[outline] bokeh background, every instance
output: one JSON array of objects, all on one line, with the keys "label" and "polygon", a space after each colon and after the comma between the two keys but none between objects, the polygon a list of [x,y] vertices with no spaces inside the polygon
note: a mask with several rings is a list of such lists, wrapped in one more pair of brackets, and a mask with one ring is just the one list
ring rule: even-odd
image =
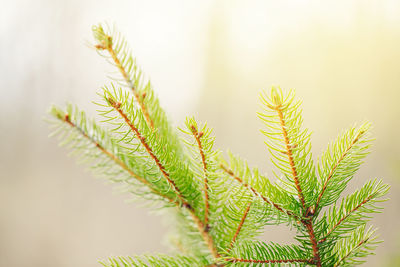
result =
[{"label": "bokeh background", "polygon": [[[164,236],[167,227],[161,217],[136,204],[126,203],[130,196],[113,193],[112,187],[93,177],[83,166],[77,166],[64,149],[58,147],[56,139],[47,139],[49,131],[43,117],[51,103],[74,102],[94,115],[95,106],[91,103],[102,85],[108,83],[106,75],[113,69],[86,44],[92,43],[91,26],[99,22],[115,23],[128,39],[140,64],[151,79],[165,109],[176,126],[182,126],[185,116],[194,115],[214,128],[218,148],[239,153],[253,165],[268,173],[271,167],[256,113],[260,108],[258,97],[260,91],[274,85],[296,89],[297,96],[303,100],[304,125],[313,131],[312,140],[315,159],[340,132],[354,123],[369,119],[374,125],[373,133],[376,140],[370,155],[350,185],[353,190],[369,178],[381,177],[392,186],[384,213],[376,216],[373,221],[385,241],[364,266],[396,266],[396,257],[400,249],[399,215],[400,171],[400,120],[400,4],[399,0],[355,1],[232,1],[134,0],[94,1],[14,0],[0,3],[0,73],[1,77],[0,122],[0,266],[14,267],[41,266],[100,266],[96,261],[112,255],[129,255],[150,252],[168,252]],[[268,229],[263,239],[288,243],[294,234],[283,228]]]}]

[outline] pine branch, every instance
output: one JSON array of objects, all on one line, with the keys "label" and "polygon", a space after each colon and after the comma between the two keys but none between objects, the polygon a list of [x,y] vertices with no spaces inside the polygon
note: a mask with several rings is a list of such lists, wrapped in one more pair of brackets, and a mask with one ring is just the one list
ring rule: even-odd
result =
[{"label": "pine branch", "polygon": [[223,260],[227,263],[227,266],[230,266],[242,263],[261,264],[270,264],[272,267],[274,264],[285,263],[291,263],[295,266],[304,266],[304,263],[315,265],[314,260],[310,258],[308,254],[303,251],[300,247],[293,245],[284,245],[284,246],[273,243],[268,244],[258,241],[253,242],[245,242],[240,245],[235,247],[228,256],[221,258]]},{"label": "pine branch", "polygon": [[332,177],[335,171],[349,152],[354,146],[365,132],[364,131],[360,131],[355,138],[340,157],[331,170],[329,174],[327,179],[326,179],[322,189],[318,197],[318,199],[316,205],[316,210],[320,201],[323,195],[324,194],[328,184]]},{"label": "pine branch", "polygon": [[208,228],[203,223],[195,214],[196,213],[192,212],[190,213],[198,228],[198,229],[207,245],[210,251],[214,258],[219,258],[220,256],[214,243],[214,241],[213,239],[208,232]]},{"label": "pine branch", "polygon": [[339,235],[348,233],[349,230],[353,229],[365,224],[369,220],[368,213],[377,213],[382,209],[374,204],[384,201],[379,199],[385,195],[389,190],[389,186],[383,183],[379,180],[374,180],[367,183],[359,190],[343,199],[339,207],[332,207],[325,216],[331,226],[324,235],[319,242],[325,242],[334,232],[336,237]]},{"label": "pine branch", "polygon": [[[370,230],[365,230],[371,215],[382,210],[378,205],[390,187],[377,180],[369,181],[359,190],[341,200],[340,205],[335,205],[366,154],[371,141],[368,136],[369,123],[357,128],[352,128],[337,139],[321,157],[317,176],[311,154],[310,133],[302,128],[301,101],[295,101],[293,91],[284,95],[280,88],[272,88],[271,94],[261,96],[265,108],[259,115],[267,128],[264,133],[273,164],[281,171],[282,176],[276,175],[278,181],[273,183],[256,168],[250,168],[246,161],[229,153],[229,163],[223,159],[219,150],[215,150],[213,132],[204,124],[199,126],[193,118],[186,119],[186,129],[180,130],[187,135],[182,144],[169,122],[149,82],[144,81],[142,72],[131,55],[126,41],[115,31],[106,33],[100,25],[93,29],[97,51],[117,67],[123,79],[114,79],[122,82],[130,90],[123,90],[114,86],[103,88],[103,103],[96,103],[100,108],[98,112],[110,129],[104,129],[91,120],[87,119],[85,113],[68,105],[66,111],[53,107],[50,112],[56,119],[53,123],[55,132],[80,160],[88,162],[96,172],[110,180],[123,185],[130,192],[145,199],[157,200],[173,214],[175,230],[174,243],[183,254],[174,257],[162,255],[111,258],[101,263],[108,267],[131,266],[253,266],[258,265],[279,266],[286,264],[297,266],[315,265],[319,267],[326,266],[351,266],[363,262],[363,258],[371,254],[378,243]],[[290,246],[261,242],[256,239],[267,225],[278,225],[283,223],[296,230],[295,240],[299,243]],[[320,216],[323,207],[330,208]]]},{"label": "pine branch", "polygon": [[[213,193],[220,196],[219,201],[213,204],[218,203],[219,209],[216,211],[219,216],[213,218],[210,222],[211,228],[210,233],[216,241],[216,245],[224,256],[231,248],[232,240],[235,239],[234,245],[247,240],[251,240],[261,234],[266,224],[271,223],[268,219],[271,215],[271,209],[269,206],[265,206],[265,202],[258,198],[255,198],[250,191],[238,184],[232,184],[228,191],[221,193],[218,191]],[[253,203],[247,212],[245,220],[243,217],[249,203]],[[224,180],[225,185],[227,180]]]},{"label": "pine branch", "polygon": [[208,180],[208,175],[207,164],[206,159],[201,140],[204,134],[203,132],[198,132],[197,128],[196,128],[195,124],[190,124],[190,129],[195,139],[198,146],[199,152],[200,154],[203,167],[204,179],[204,200],[205,204],[204,219],[204,223],[206,227],[207,230],[208,228],[209,200],[209,192],[208,194],[209,189]]},{"label": "pine branch", "polygon": [[[112,143],[110,137],[106,138],[106,132],[98,126],[94,124],[91,127],[90,124],[86,119],[84,113],[80,112],[76,109],[75,112],[71,105],[67,105],[67,111],[64,111],[54,106],[51,108],[50,112],[55,118],[64,123],[68,125],[73,129],[77,131],[84,139],[88,140],[91,144],[114,162],[129,174],[129,176],[134,178],[149,188],[151,192],[158,195],[169,202],[177,204],[173,199],[157,190],[149,181],[145,179],[141,176],[136,173],[122,160],[115,154],[109,150],[104,147],[107,146],[100,143],[108,139]],[[89,132],[95,133],[97,132],[101,138],[97,138],[89,134]],[[118,151],[118,147],[117,149],[114,145],[112,149]],[[73,138],[76,142],[77,142],[77,138]],[[102,171],[103,175],[107,172]],[[113,180],[117,181],[116,176]],[[86,130],[82,127],[88,128]],[[105,164],[103,162],[100,166]],[[57,132],[53,133],[57,135]],[[77,149],[80,147],[76,147]]]},{"label": "pine branch", "polygon": [[360,260],[360,259],[372,254],[372,252],[381,241],[378,241],[375,235],[375,231],[370,228],[366,230],[365,225],[353,231],[351,235],[344,239],[338,242],[332,252],[337,257],[333,257],[332,265],[336,267],[339,266],[352,266],[361,264],[365,262],[365,260]]},{"label": "pine branch", "polygon": [[110,105],[118,112],[125,122],[140,141],[146,151],[154,161],[157,166],[165,178],[174,190],[183,206],[188,209],[193,220],[196,224],[200,233],[210,250],[210,251],[215,258],[220,257],[215,246],[212,237],[208,233],[207,225],[203,224],[203,222],[199,219],[193,206],[188,203],[184,198],[180,190],[175,183],[171,178],[165,167],[149,145],[145,137],[141,133],[138,128],[134,125],[133,121],[129,119],[127,115],[121,107],[122,102],[116,101],[113,97],[108,97],[107,100]]},{"label": "pine branch", "polygon": [[225,165],[221,164],[220,166],[222,170],[228,174],[230,176],[237,181],[244,187],[250,190],[255,196],[259,197],[265,202],[273,207],[277,210],[287,215],[296,218],[294,219],[298,219],[298,217],[291,211],[283,209],[281,206],[269,200],[264,196],[256,190],[253,187],[246,183],[239,177],[234,174],[232,170],[228,169]]},{"label": "pine branch", "polygon": [[240,222],[235,233],[234,237],[233,237],[229,247],[227,253],[229,253],[231,249],[232,249],[241,230],[249,212],[252,202],[249,202],[249,203],[245,211],[244,212]]},{"label": "pine branch", "polygon": [[119,102],[115,102],[112,98],[108,98],[108,101],[113,108],[118,112],[125,121],[126,123],[136,135],[150,156],[154,161],[158,167],[165,178],[177,194],[177,196],[182,204],[185,206],[190,206],[188,202],[183,198],[181,193],[180,191],[173,180],[171,180],[170,176],[166,171],[165,167],[160,163],[160,161],[155,155],[153,151],[149,146],[147,142],[145,137],[140,133],[137,127],[135,127],[128,117],[121,108],[121,103]]},{"label": "pine branch", "polygon": [[263,264],[286,263],[307,263],[312,265],[316,265],[315,264],[312,259],[287,259],[267,260],[255,260],[251,259],[231,258],[227,258],[226,261],[234,263],[239,263],[241,262],[246,263]]},{"label": "pine branch", "polygon": [[[143,100],[146,96],[145,91],[141,96],[136,88],[135,84],[128,73],[132,68],[136,70],[134,60],[129,54],[128,44],[123,38],[115,43],[113,41],[113,37],[105,33],[102,26],[100,25],[97,27],[93,27],[93,32],[96,39],[99,43],[95,45],[95,48],[99,50],[106,50],[109,54],[113,61],[115,65],[119,70],[123,77],[127,85],[131,90],[144,115],[147,122],[150,128],[154,129],[154,123],[150,116],[148,111]],[[128,49],[126,52],[123,48]]]},{"label": "pine branch", "polygon": [[299,198],[304,209],[305,210],[306,209],[306,205],[301,187],[299,182],[299,178],[296,167],[294,162],[292,148],[291,142],[289,139],[288,134],[286,128],[286,123],[284,118],[283,115],[281,103],[277,102],[275,107],[270,106],[273,109],[277,112],[282,130],[282,133],[285,141],[286,149],[285,153],[288,157],[290,166],[295,184],[297,189]]},{"label": "pine branch", "polygon": [[319,168],[320,177],[323,179],[323,186],[318,196],[315,210],[318,211],[319,205],[326,206],[335,202],[339,198],[347,183],[358,169],[362,162],[362,160],[368,153],[367,149],[369,148],[371,139],[369,139],[367,134],[371,124],[366,123],[357,128],[353,127],[339,137],[337,141],[328,147],[327,151],[323,154]]},{"label": "pine branch", "polygon": [[307,229],[312,246],[312,248],[314,256],[314,262],[316,265],[316,266],[320,267],[322,266],[319,248],[318,246],[318,242],[316,239],[313,226],[312,220],[303,220],[302,222],[303,224]]},{"label": "pine branch", "polygon": [[112,257],[107,260],[99,262],[105,267],[135,267],[139,266],[154,267],[164,266],[175,267],[185,267],[200,266],[200,264],[195,258],[182,255],[169,256],[160,254],[161,255],[149,255],[122,257]]},{"label": "pine branch", "polygon": [[263,133],[268,138],[266,142],[272,156],[272,162],[284,175],[287,180],[282,180],[285,189],[294,194],[296,194],[302,206],[304,217],[308,210],[315,202],[315,192],[318,185],[316,177],[314,164],[312,160],[311,153],[310,135],[307,129],[302,129],[302,120],[300,107],[301,101],[294,101],[294,94],[291,90],[288,95],[283,95],[282,89],[273,87],[270,95],[261,95],[261,99],[265,107],[262,113],[259,113],[259,117],[264,123],[267,128]]}]

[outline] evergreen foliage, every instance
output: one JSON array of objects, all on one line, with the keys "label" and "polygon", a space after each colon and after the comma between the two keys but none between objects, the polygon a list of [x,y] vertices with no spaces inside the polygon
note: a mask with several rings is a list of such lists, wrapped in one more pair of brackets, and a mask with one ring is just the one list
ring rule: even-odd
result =
[{"label": "evergreen foliage", "polygon": [[[374,230],[366,226],[372,215],[382,209],[378,206],[389,189],[388,185],[377,179],[367,182],[362,188],[347,196],[342,193],[367,154],[371,141],[368,123],[348,129],[322,155],[318,163],[314,162],[311,153],[310,132],[302,127],[301,102],[295,99],[294,91],[287,93],[276,87],[261,95],[264,110],[258,114],[265,126],[266,145],[272,156],[272,162],[282,174],[275,174],[274,182],[237,156],[229,152],[226,159],[215,147],[211,129],[189,117],[179,132],[174,130],[161,107],[150,82],[145,80],[126,42],[120,34],[113,30],[107,31],[100,25],[93,28],[96,50],[116,67],[120,73],[111,85],[103,88],[98,106],[102,118],[101,125],[86,117],[84,112],[70,104],[64,109],[55,106],[51,107],[53,134],[59,137],[62,145],[67,146],[78,159],[91,167],[95,173],[122,186],[124,190],[156,208],[162,208],[174,215],[176,228],[170,243],[180,254],[168,256],[164,255],[123,257],[111,258],[100,263],[105,266],[277,266],[285,265],[302,266],[352,266],[363,262],[364,257],[371,254],[378,243]],[[297,234],[292,245],[282,245],[257,239],[267,225],[285,224]]]}]

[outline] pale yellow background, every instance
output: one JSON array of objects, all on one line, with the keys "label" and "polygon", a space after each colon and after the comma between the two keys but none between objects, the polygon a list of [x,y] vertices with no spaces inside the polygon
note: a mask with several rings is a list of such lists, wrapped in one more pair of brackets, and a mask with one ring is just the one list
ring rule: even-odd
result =
[{"label": "pale yellow background", "polygon": [[[104,77],[112,69],[85,44],[92,41],[90,25],[104,21],[115,23],[131,43],[140,64],[151,79],[164,107],[176,126],[182,125],[186,115],[194,115],[214,128],[218,148],[239,153],[252,164],[271,174],[268,154],[259,130],[263,127],[255,115],[260,109],[258,93],[274,84],[287,88],[296,88],[298,97],[303,99],[304,124],[312,130],[313,152],[316,159],[330,141],[346,127],[366,119],[373,123],[376,141],[371,154],[350,185],[354,189],[370,178],[381,177],[392,186],[384,213],[377,215],[373,221],[385,241],[364,266],[390,266],[389,260],[400,250],[399,218],[400,144],[400,104],[400,2],[396,0],[380,1],[186,1],[91,1],[18,0],[1,3],[0,14],[0,229],[0,266],[14,267],[81,266],[99,266],[96,260],[113,255],[129,255],[147,252],[168,252],[163,236],[167,227],[162,224],[162,218],[137,205],[124,203],[130,196],[113,194],[112,187],[93,177],[83,166],[77,166],[64,149],[58,147],[56,140],[47,138],[49,131],[42,119],[50,103],[74,102],[94,114],[95,106],[91,103],[100,87],[109,81]],[[268,230],[262,239],[289,242],[292,235],[284,226],[276,230]]]}]

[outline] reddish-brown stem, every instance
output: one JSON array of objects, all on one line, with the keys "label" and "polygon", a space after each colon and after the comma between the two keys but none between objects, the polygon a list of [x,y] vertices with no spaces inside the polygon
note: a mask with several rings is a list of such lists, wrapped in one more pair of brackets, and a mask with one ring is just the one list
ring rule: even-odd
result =
[{"label": "reddish-brown stem", "polygon": [[208,247],[214,258],[219,258],[220,256],[215,245],[213,240],[206,228],[204,224],[194,212],[194,210],[191,210],[190,213],[197,226],[199,231],[202,236],[203,239],[206,243]]},{"label": "reddish-brown stem", "polygon": [[232,170],[228,169],[227,167],[222,164],[220,164],[221,169],[223,170],[234,179],[244,186],[244,187],[249,189],[254,195],[259,197],[268,204],[271,205],[281,212],[293,217],[294,217],[298,220],[299,219],[297,215],[296,215],[292,212],[284,209],[277,204],[269,200],[264,196],[256,190],[251,186],[243,181],[241,178],[234,174]]},{"label": "reddish-brown stem", "polygon": [[315,206],[315,210],[317,210],[319,204],[330,180],[332,178],[335,171],[344,158],[345,158],[351,149],[358,141],[365,132],[366,131],[360,131],[358,134],[338,160],[328,175],[328,177],[325,182],[323,187],[319,195]]},{"label": "reddish-brown stem", "polygon": [[108,41],[103,43],[105,44],[99,44],[94,47],[101,50],[107,50],[113,60],[115,64],[118,68],[122,75],[129,88],[131,89],[136,100],[138,102],[144,116],[148,125],[151,129],[154,129],[154,123],[150,116],[148,111],[143,100],[145,95],[144,93],[141,97],[135,87],[133,82],[126,71],[117,55],[112,46],[113,46],[113,41],[111,36],[107,36]]},{"label": "reddish-brown stem", "polygon": [[333,231],[346,219],[354,212],[358,210],[360,208],[365,204],[371,200],[373,196],[372,195],[363,200],[360,204],[355,207],[348,213],[335,224],[328,232],[325,236],[325,237],[320,240],[319,243],[325,242],[326,240]]},{"label": "reddish-brown stem", "polygon": [[146,180],[142,177],[133,172],[127,165],[116,156],[107,150],[101,145],[92,137],[87,134],[84,130],[79,127],[74,123],[70,120],[69,114],[66,114],[63,120],[72,127],[76,129],[79,133],[91,142],[101,151],[110,158],[117,164],[130,174],[130,175],[136,179],[149,187],[152,192],[166,199],[170,202],[174,202],[174,200],[156,190],[152,187],[151,183]]},{"label": "reddish-brown stem", "polygon": [[286,124],[284,119],[282,110],[280,105],[273,108],[277,111],[280,122],[281,127],[286,147],[286,153],[285,153],[288,157],[295,185],[298,192],[298,195],[301,202],[304,210],[306,210],[306,206],[304,198],[300,184],[298,175],[296,167],[294,161],[293,156],[292,147],[289,140],[286,128]]},{"label": "reddish-brown stem", "polygon": [[357,246],[350,250],[349,253],[348,253],[335,264],[334,267],[335,267],[339,266],[341,262],[351,255],[351,254],[354,250],[358,248],[362,245],[368,241],[368,238],[361,240],[357,245]]},{"label": "reddish-brown stem", "polygon": [[[59,118],[61,119],[72,127],[76,129],[80,134],[86,138],[91,142],[99,149],[125,170],[133,177],[149,187],[151,191],[160,196],[164,198],[170,202],[175,204],[177,207],[181,207],[181,205],[178,201],[160,193],[152,187],[150,182],[139,176],[127,167],[128,166],[117,157],[102,146],[92,137],[90,136],[82,129],[70,120],[69,114],[66,114],[64,118]],[[207,231],[205,231],[205,226],[197,216],[193,207],[186,202],[184,202],[182,206],[188,210],[192,218],[196,224],[201,235],[203,239],[207,245],[210,251],[214,258],[220,257],[214,244],[213,240]]]},{"label": "reddish-brown stem", "polygon": [[315,236],[313,227],[311,218],[308,220],[303,220],[302,222],[305,227],[306,227],[309,234],[309,237],[312,245],[314,257],[314,262],[316,265],[316,266],[320,267],[322,266],[321,263],[320,255],[319,254],[318,243]]},{"label": "reddish-brown stem", "polygon": [[177,194],[177,196],[180,200],[183,205],[186,206],[190,206],[184,198],[183,198],[181,193],[179,189],[176,185],[175,183],[170,177],[165,168],[160,161],[148,144],[145,137],[143,136],[142,135],[138,129],[132,122],[124,112],[121,108],[121,104],[109,98],[109,102],[118,113],[119,113],[126,123],[135,134],[147,152],[154,161],[161,172],[162,174]]},{"label": "reddish-brown stem", "polygon": [[225,261],[232,262],[236,263],[236,262],[255,263],[306,263],[315,265],[315,263],[313,259],[290,259],[272,260],[255,260],[251,259],[233,258],[226,258]]},{"label": "reddish-brown stem", "polygon": [[245,210],[240,222],[232,240],[230,244],[230,246],[227,251],[228,254],[233,247],[235,242],[236,242],[237,236],[238,236],[245,221],[249,211],[252,203],[250,202]]},{"label": "reddish-brown stem", "polygon": [[209,190],[208,179],[207,164],[202,144],[200,139],[203,135],[203,132],[199,133],[195,126],[191,124],[191,130],[194,137],[197,143],[202,161],[204,178],[204,198],[205,204],[204,219],[204,223],[207,231],[208,230],[208,226],[209,206],[209,197],[208,192]]},{"label": "reddish-brown stem", "polygon": [[312,222],[312,218],[314,215],[315,209],[310,209],[312,208],[306,206],[304,197],[300,183],[298,174],[293,157],[293,153],[292,148],[297,144],[291,144],[287,133],[286,124],[280,104],[276,106],[271,108],[275,110],[278,114],[279,119],[284,140],[286,147],[286,155],[288,156],[289,164],[291,168],[293,178],[297,191],[300,200],[304,211],[304,215],[309,218],[301,220],[302,223],[307,229],[312,246],[313,250],[314,258],[314,263],[319,267],[322,265],[319,253],[318,243],[315,236]]}]

